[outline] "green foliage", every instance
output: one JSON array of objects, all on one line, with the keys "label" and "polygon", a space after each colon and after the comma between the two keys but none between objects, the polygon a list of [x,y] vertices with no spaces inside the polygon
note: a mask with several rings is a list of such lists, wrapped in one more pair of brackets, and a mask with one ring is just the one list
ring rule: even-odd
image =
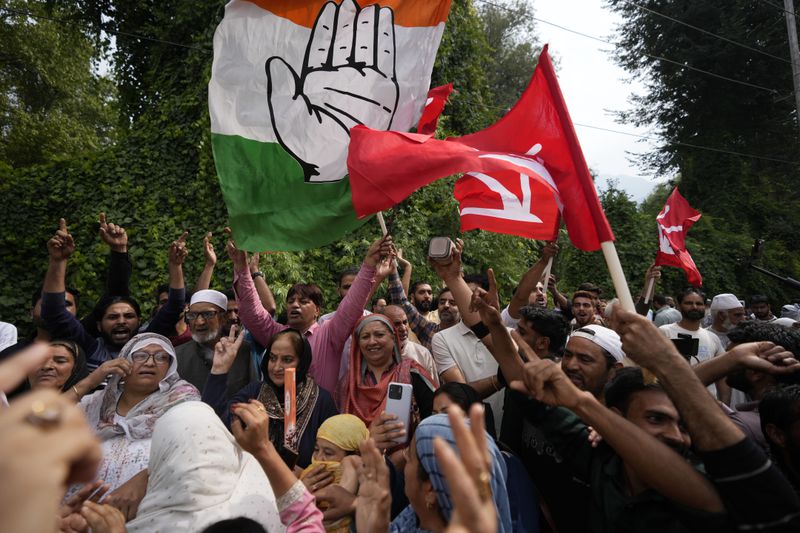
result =
[{"label": "green foliage", "polygon": [[13,167],[28,166],[103,148],[113,142],[115,117],[115,88],[111,80],[93,73],[93,63],[98,57],[93,41],[78,26],[60,21],[69,13],[43,0],[29,1],[11,0],[4,3],[4,8],[0,13],[0,130],[0,160]]}]

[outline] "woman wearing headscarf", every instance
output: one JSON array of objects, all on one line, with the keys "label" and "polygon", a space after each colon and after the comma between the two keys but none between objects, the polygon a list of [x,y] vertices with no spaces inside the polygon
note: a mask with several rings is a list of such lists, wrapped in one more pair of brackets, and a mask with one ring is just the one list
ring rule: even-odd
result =
[{"label": "woman wearing headscarf", "polygon": [[374,314],[363,317],[354,329],[348,373],[341,379],[336,402],[342,412],[352,414],[360,418],[368,427],[379,417],[385,408],[389,383],[393,382],[413,385],[412,408],[412,429],[416,421],[431,415],[434,388],[432,379],[425,368],[415,361],[402,358],[398,336],[392,322],[385,315]]},{"label": "woman wearing headscarf", "polygon": [[276,497],[262,468],[252,455],[244,453],[219,418],[207,404],[200,402],[186,402],[169,411],[157,424],[153,433],[149,468],[150,474],[146,494],[140,505],[137,517],[126,525],[128,533],[145,532],[198,531],[219,521],[240,517],[252,519],[268,531],[283,530],[277,506]]},{"label": "woman wearing headscarf", "polygon": [[107,387],[82,398],[79,406],[84,412],[90,425],[102,442],[103,461],[96,477],[110,487],[111,492],[107,497],[107,501],[116,503],[129,520],[134,516],[146,486],[151,440],[155,424],[169,409],[182,402],[199,399],[199,391],[193,386],[179,378],[174,348],[167,338],[153,333],[143,333],[135,336],[123,346],[119,358],[130,363],[130,370],[123,376],[115,375],[110,379]]},{"label": "woman wearing headscarf", "polygon": [[86,357],[79,345],[70,340],[54,340],[49,343],[50,357],[38,368],[28,375],[28,383],[31,389],[48,388],[58,389],[60,391],[75,394],[71,389],[87,376]]},{"label": "woman wearing headscarf", "polygon": [[[256,399],[266,407],[269,418],[269,437],[275,448],[290,468],[296,466],[304,468],[310,464],[313,455],[317,430],[324,421],[338,413],[332,398],[328,392],[318,386],[309,374],[312,358],[311,347],[306,337],[296,330],[290,329],[282,331],[271,337],[262,360],[261,372],[264,381],[255,381],[244,387],[227,402],[225,396],[227,374],[241,344],[243,336],[234,337],[236,328],[232,328],[230,335],[221,339],[216,345],[212,368],[203,391],[202,400],[213,407],[227,427],[231,428],[230,406]],[[284,377],[286,368],[296,368],[296,431],[287,443],[284,438]]]},{"label": "woman wearing headscarf", "polygon": [[[421,531],[430,531],[436,533],[444,531],[454,511],[450,491],[433,449],[434,438],[439,437],[457,451],[456,441],[447,414],[437,414],[423,420],[417,428],[407,452],[407,461],[405,467],[405,492],[411,504],[392,521],[390,529],[391,533],[405,533]],[[490,488],[498,520],[498,533],[512,533],[512,527],[506,483],[506,470],[505,463],[493,439],[484,432],[488,449],[491,456]]]}]

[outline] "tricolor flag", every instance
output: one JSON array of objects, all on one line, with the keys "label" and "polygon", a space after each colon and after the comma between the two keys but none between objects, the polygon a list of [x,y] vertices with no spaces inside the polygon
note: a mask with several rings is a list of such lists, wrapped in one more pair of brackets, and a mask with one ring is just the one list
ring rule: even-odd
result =
[{"label": "tricolor flag", "polygon": [[416,123],[425,102],[434,61],[450,6],[450,0],[388,0],[355,2],[351,0],[233,0],[226,5],[225,15],[214,35],[214,57],[209,92],[213,154],[237,245],[247,250],[299,250],[327,244],[359,226],[352,204],[346,162],[351,127],[361,124],[379,130],[407,131]]},{"label": "tricolor flag", "polygon": [[457,184],[456,195],[461,205],[462,228],[479,227],[494,231],[550,240],[555,237],[559,210],[563,217],[570,239],[577,248],[587,251],[599,250],[602,242],[614,241],[614,237],[601,206],[545,46],[529,85],[513,108],[495,124],[481,131],[466,136],[437,140],[428,135],[373,130],[361,125],[353,129],[348,160],[354,204],[358,215],[365,216],[397,204],[420,187],[437,179],[459,173],[468,173]]},{"label": "tricolor flag", "polygon": [[702,286],[702,277],[686,247],[686,236],[691,226],[701,218],[701,214],[692,208],[676,187],[668,198],[662,211],[658,214],[656,219],[659,236],[659,251],[656,256],[655,265],[661,265],[674,266],[683,269],[686,274],[688,282],[694,286]]}]

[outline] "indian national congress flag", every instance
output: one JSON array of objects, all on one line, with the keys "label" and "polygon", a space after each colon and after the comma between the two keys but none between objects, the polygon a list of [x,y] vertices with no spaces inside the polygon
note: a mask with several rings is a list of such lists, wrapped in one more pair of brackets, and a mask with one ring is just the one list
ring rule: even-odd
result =
[{"label": "indian national congress flag", "polygon": [[226,5],[225,15],[214,36],[214,58],[209,89],[209,101],[214,158],[238,247],[248,250],[300,250],[327,244],[361,225],[353,210],[346,164],[350,128],[361,123],[375,129],[408,131],[417,121],[424,106],[434,62],[450,6],[450,0],[388,0],[355,2],[351,0],[233,0]]}]

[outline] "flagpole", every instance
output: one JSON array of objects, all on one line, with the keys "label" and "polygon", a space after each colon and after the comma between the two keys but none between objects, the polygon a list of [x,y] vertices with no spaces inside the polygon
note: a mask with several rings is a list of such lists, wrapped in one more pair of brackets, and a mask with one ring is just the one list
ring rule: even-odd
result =
[{"label": "flagpole", "polygon": [[649,278],[645,293],[644,300],[644,304],[648,304],[652,295],[653,289],[654,289],[655,279],[656,278],[652,277],[650,278]]},{"label": "flagpole", "polygon": [[635,307],[615,246],[613,241],[601,242],[601,247],[615,290],[616,295],[623,309],[632,312],[636,312]]},{"label": "flagpole", "polygon": [[545,287],[545,291],[546,291],[548,284],[551,271],[553,262],[553,257],[551,256],[548,260],[544,272],[543,271],[542,281]]},{"label": "flagpole", "polygon": [[382,233],[384,236],[388,234],[388,230],[384,219],[382,211],[380,211],[376,213],[376,217],[381,229]]}]

